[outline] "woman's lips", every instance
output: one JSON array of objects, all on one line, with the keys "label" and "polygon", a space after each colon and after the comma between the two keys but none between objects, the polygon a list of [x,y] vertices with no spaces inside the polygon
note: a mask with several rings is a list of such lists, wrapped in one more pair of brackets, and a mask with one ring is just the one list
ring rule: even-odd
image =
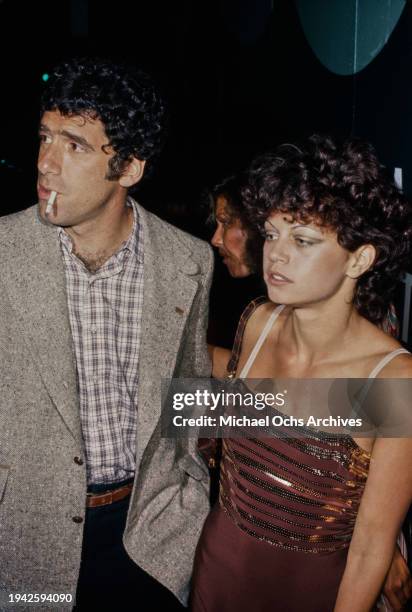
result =
[{"label": "woman's lips", "polygon": [[227,264],[229,256],[227,253],[220,250],[219,249],[219,254],[222,258],[223,263],[226,264]]},{"label": "woman's lips", "polygon": [[288,284],[293,283],[293,281],[287,277],[277,272],[272,272],[267,274],[267,281],[270,285],[279,286]]}]

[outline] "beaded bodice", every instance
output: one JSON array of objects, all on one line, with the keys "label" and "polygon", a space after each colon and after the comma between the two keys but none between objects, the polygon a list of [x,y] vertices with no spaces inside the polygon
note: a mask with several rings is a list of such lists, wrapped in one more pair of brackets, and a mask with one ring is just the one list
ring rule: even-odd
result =
[{"label": "beaded bodice", "polygon": [[322,432],[314,432],[310,435],[291,437],[283,432],[284,437],[227,439],[223,441],[220,490],[220,504],[237,526],[250,535],[265,542],[291,550],[296,550],[312,553],[329,552],[349,546],[359,505],[366,482],[369,465],[369,455],[357,446],[349,436],[331,436]]}]

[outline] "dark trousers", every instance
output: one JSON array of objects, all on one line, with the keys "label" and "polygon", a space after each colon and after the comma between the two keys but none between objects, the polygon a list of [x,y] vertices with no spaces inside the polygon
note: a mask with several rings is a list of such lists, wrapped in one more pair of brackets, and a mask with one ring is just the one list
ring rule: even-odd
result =
[{"label": "dark trousers", "polygon": [[155,612],[182,612],[186,610],[171,592],[145,572],[130,559],[125,550],[122,542],[130,496],[122,500],[106,506],[88,509],[86,514],[80,573],[77,589],[75,612],[114,611]]}]

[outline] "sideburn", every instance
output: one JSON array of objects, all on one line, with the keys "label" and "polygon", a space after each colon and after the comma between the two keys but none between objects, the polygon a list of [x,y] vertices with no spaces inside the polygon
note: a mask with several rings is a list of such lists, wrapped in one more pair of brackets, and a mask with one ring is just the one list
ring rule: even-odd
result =
[{"label": "sideburn", "polygon": [[[119,157],[121,156],[117,153],[109,160],[108,165],[108,170],[106,174],[105,179],[111,181],[117,180],[122,174],[129,160]],[[105,147],[109,145],[103,145],[102,150],[107,154]]]}]

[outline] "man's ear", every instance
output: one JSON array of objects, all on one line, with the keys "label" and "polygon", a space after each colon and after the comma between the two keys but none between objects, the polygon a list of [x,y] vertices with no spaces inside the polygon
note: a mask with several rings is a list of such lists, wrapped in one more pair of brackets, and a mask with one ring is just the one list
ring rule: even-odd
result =
[{"label": "man's ear", "polygon": [[354,252],[350,256],[346,273],[350,278],[355,279],[359,278],[363,274],[372,266],[376,258],[376,249],[373,245],[367,244],[360,247]]},{"label": "man's ear", "polygon": [[119,184],[123,187],[129,188],[134,185],[140,181],[143,175],[144,170],[146,161],[137,159],[138,158],[133,157],[126,165],[119,179]]}]

